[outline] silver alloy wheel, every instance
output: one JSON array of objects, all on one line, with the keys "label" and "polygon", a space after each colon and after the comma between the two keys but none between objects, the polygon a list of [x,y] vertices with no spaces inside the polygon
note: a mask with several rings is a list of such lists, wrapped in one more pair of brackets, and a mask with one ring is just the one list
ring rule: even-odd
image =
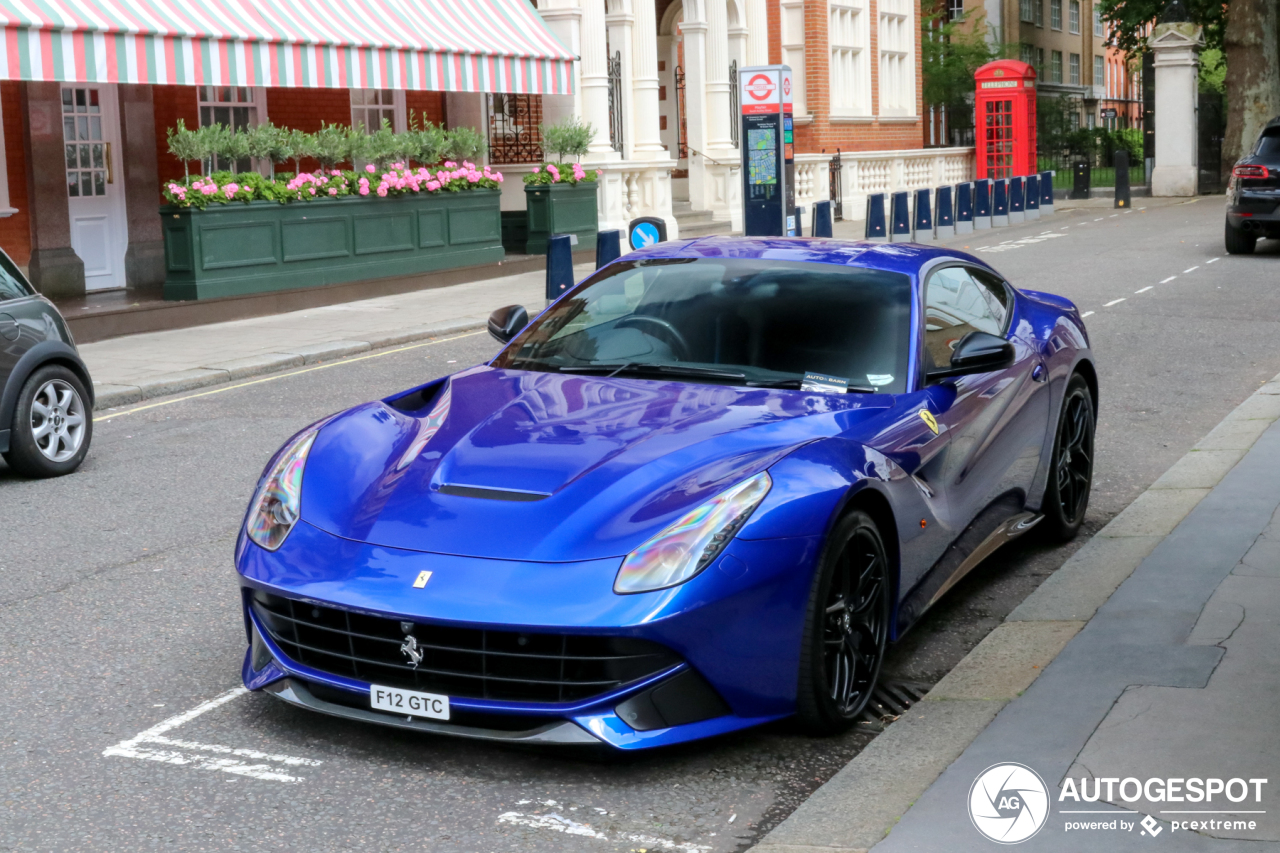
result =
[{"label": "silver alloy wheel", "polygon": [[63,462],[75,456],[84,441],[86,425],[84,405],[78,392],[68,383],[60,379],[52,379],[40,387],[31,402],[31,430],[37,447],[43,456],[54,462]]}]

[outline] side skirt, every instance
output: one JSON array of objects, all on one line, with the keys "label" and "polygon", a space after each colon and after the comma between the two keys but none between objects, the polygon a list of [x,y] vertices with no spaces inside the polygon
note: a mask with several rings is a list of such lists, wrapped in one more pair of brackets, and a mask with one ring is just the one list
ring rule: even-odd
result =
[{"label": "side skirt", "polygon": [[1019,537],[1034,527],[1044,517],[1038,513],[1021,510],[1022,500],[1011,496],[1007,496],[996,501],[980,514],[950,547],[927,574],[907,595],[899,605],[896,640],[901,638],[929,608],[985,559],[1006,543]]}]

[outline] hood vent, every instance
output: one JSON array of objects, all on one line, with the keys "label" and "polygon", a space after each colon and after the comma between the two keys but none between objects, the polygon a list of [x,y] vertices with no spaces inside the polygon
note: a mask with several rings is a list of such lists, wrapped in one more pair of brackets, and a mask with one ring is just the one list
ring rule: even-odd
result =
[{"label": "hood vent", "polygon": [[539,501],[550,496],[551,493],[491,488],[453,484],[443,484],[437,489],[440,493],[457,496],[494,500],[520,502],[528,502]]}]

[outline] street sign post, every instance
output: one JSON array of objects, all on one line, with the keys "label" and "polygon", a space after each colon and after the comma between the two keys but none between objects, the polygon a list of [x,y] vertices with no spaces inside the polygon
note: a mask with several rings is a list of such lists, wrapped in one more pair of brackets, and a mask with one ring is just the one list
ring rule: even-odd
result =
[{"label": "street sign post", "polygon": [[744,234],[748,236],[795,236],[798,232],[794,198],[794,158],[791,68],[785,64],[741,68],[738,72],[744,212]]}]

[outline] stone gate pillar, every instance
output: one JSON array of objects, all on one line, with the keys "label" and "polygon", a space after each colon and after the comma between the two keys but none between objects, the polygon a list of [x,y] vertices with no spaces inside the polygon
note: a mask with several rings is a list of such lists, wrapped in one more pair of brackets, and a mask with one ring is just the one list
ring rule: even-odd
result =
[{"label": "stone gate pillar", "polygon": [[1203,45],[1202,27],[1188,22],[1157,24],[1148,40],[1154,55],[1155,83],[1155,163],[1151,179],[1152,196],[1195,196],[1198,188],[1198,125],[1197,121],[1198,51]]}]

